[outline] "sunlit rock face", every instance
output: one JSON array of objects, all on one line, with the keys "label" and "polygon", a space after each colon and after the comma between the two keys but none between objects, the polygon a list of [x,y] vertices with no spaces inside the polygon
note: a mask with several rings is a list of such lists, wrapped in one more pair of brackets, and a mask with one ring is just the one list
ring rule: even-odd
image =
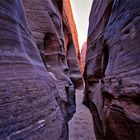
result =
[{"label": "sunlit rock face", "polygon": [[63,10],[63,18],[64,22],[66,22],[68,27],[70,28],[74,44],[74,45],[76,49],[76,54],[78,55],[78,59],[81,59],[79,58],[80,56],[79,46],[78,39],[78,34],[76,29],[76,25],[75,24],[72,10],[70,2],[70,0],[65,0]]},{"label": "sunlit rock face", "polygon": [[84,42],[83,47],[82,45],[81,56],[81,62],[82,74],[84,71],[85,63],[86,57],[87,43],[88,42]]},{"label": "sunlit rock face", "polygon": [[[59,0],[55,1],[47,0],[23,0],[23,5],[21,0],[1,0],[0,3],[0,74],[0,140],[64,140],[68,140],[68,129],[67,125],[72,116],[75,111],[75,89],[73,84],[69,77],[69,68],[67,62],[65,43],[63,28],[63,20],[62,16],[63,12],[63,1]],[[23,11],[25,6],[26,12]]]},{"label": "sunlit rock face", "polygon": [[86,64],[84,74],[86,84],[85,93],[84,103],[89,106],[92,113],[97,140],[105,139],[108,140],[140,140],[140,75],[140,46],[139,48],[140,40],[140,16],[139,18],[140,10],[140,0],[126,0],[128,1],[117,0],[111,1],[113,0],[94,0],[90,15],[89,22],[88,40],[87,49]]},{"label": "sunlit rock face", "polygon": [[74,20],[71,7],[70,2],[69,0],[66,0],[64,4],[63,19],[63,26],[64,34],[66,42],[65,46],[66,50],[66,54],[69,70],[70,77],[76,88],[78,88],[82,86],[83,85],[83,81],[80,70],[80,54],[78,40],[78,36]]}]

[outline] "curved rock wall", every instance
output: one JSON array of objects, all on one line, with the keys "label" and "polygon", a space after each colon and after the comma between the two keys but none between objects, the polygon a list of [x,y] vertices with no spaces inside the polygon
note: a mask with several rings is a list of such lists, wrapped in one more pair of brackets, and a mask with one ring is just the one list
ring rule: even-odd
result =
[{"label": "curved rock wall", "polygon": [[140,4],[140,0],[129,0],[125,1],[121,0],[94,0],[89,20],[89,26],[87,47],[86,64],[84,74],[85,82],[86,82],[84,102],[90,109],[92,113],[93,117],[94,124],[96,136],[97,140],[105,139],[110,140],[139,140],[140,138],[140,98],[140,46],[139,48],[140,40],[140,15],[140,10],[139,8]]},{"label": "curved rock wall", "polygon": [[[61,0],[53,1],[55,0],[23,0],[23,6],[21,0],[1,0],[0,3],[0,74],[0,140],[17,140],[21,139],[28,140],[64,140],[68,139],[68,122],[72,117],[75,110],[75,87],[69,76],[69,67],[67,61],[67,56],[65,47],[66,41],[64,37],[63,24],[63,1]],[[24,6],[26,10],[26,14],[24,13]]]},{"label": "curved rock wall", "polygon": [[64,4],[63,17],[64,17],[63,20],[66,21],[66,19],[69,25],[67,26],[70,28],[74,44],[74,45],[76,49],[76,54],[78,55],[78,59],[80,59],[80,53],[78,39],[78,34],[76,29],[76,25],[75,24],[73,15],[71,6],[70,1],[71,0],[65,0]]},{"label": "curved rock wall", "polygon": [[70,77],[73,82],[75,86],[76,87],[78,88],[82,86],[83,82],[83,81],[80,71],[80,62],[81,62],[80,58],[80,54],[78,41],[78,37],[75,24],[74,21],[73,14],[72,16],[72,11],[71,7],[70,2],[69,0],[66,0],[64,4],[63,19],[63,27],[66,45],[66,54],[69,70]]},{"label": "curved rock wall", "polygon": [[[40,49],[45,60],[44,60],[47,67],[54,74],[56,78],[60,80],[60,86],[62,86],[62,82],[63,80],[63,85],[68,85],[66,86],[72,85],[71,81],[71,79],[74,84],[76,88],[82,84],[82,78],[79,67],[78,52],[79,48],[78,43],[79,42],[73,41],[74,36],[78,36],[77,35],[73,35],[72,26],[74,25],[73,21],[70,22],[69,18],[70,14],[66,12],[68,5],[66,0],[63,4],[63,1],[58,1],[62,3],[61,4],[60,6],[57,1],[43,0],[33,0],[29,1],[27,0],[23,0],[30,26],[31,26],[32,33],[37,42],[38,48]],[[76,27],[74,28],[76,32]],[[45,50],[45,53],[42,52]],[[64,3],[64,7],[63,9],[63,5]],[[36,17],[38,17],[37,21]],[[70,75],[70,80],[69,78]],[[62,97],[65,98],[67,97]]]}]

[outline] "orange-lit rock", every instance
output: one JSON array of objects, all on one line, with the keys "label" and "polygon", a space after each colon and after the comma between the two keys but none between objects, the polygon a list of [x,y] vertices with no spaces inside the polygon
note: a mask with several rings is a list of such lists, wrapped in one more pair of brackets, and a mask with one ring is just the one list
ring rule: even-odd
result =
[{"label": "orange-lit rock", "polygon": [[83,81],[80,70],[81,69],[80,66],[80,54],[79,49],[78,36],[74,20],[71,7],[70,2],[69,0],[66,0],[64,4],[63,18],[64,34],[66,42],[65,47],[66,49],[67,59],[69,70],[70,77],[73,82],[76,88],[77,87],[81,87],[83,83]]},{"label": "orange-lit rock", "polygon": [[78,35],[76,28],[76,25],[75,24],[73,15],[71,6],[70,1],[71,0],[65,0],[64,7],[64,13],[63,13],[65,18],[65,16],[69,19],[67,19],[69,23],[69,25],[71,32],[74,44],[75,48],[76,48],[76,52],[79,60],[80,60],[80,52],[79,48]]},{"label": "orange-lit rock", "polygon": [[85,65],[86,55],[87,46],[87,42],[84,42],[83,46],[82,47],[81,54],[80,58],[81,56],[81,63],[82,73],[83,75]]}]

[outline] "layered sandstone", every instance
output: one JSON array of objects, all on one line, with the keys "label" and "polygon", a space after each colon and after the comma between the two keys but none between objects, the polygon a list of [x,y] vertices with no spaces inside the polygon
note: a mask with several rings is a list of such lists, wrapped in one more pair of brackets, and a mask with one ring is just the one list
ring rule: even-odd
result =
[{"label": "layered sandstone", "polygon": [[79,55],[78,58],[81,59],[79,57],[80,57],[80,53],[78,39],[78,34],[76,29],[76,25],[75,24],[73,15],[71,6],[70,1],[71,0],[65,0],[64,5],[64,14],[63,12],[64,15],[62,16],[67,17],[67,21],[68,21],[70,26],[69,27],[71,31],[72,36],[74,44],[75,48],[76,46],[76,51],[77,55]]},{"label": "layered sandstone", "polygon": [[[44,48],[46,53],[44,56],[46,60],[45,61],[46,64],[48,68],[52,73],[52,70],[55,76],[56,74],[57,79],[58,79],[67,85],[72,84],[66,75],[69,75],[71,79],[75,86],[76,87],[80,86],[82,83],[82,77],[80,72],[78,56],[79,54],[79,48],[78,41],[74,38],[78,38],[75,25],[72,16],[72,12],[70,7],[70,3],[64,2],[64,4],[62,0],[57,1],[41,0],[38,1],[36,0],[27,1],[29,0],[23,0],[23,1],[27,15],[30,27],[31,27],[32,33],[37,42],[38,47],[41,51],[41,53]],[[38,17],[38,20],[36,20],[36,17]],[[61,8],[56,8],[59,6]],[[59,5],[56,4],[59,3]]]},{"label": "layered sandstone", "polygon": [[[0,75],[0,140],[17,140],[21,139],[28,140],[68,140],[68,122],[72,117],[75,110],[75,90],[73,82],[71,81],[67,56],[67,50],[66,41],[64,36],[63,23],[63,0],[23,0],[23,5],[21,0],[2,0],[0,3]],[[73,44],[73,56],[77,59],[75,48]],[[26,10],[24,11],[24,6]]]},{"label": "layered sandstone", "polygon": [[[78,59],[72,36],[71,29],[70,25],[68,20],[68,24],[65,23],[65,19],[68,19],[68,15],[66,13],[64,17],[64,14],[65,10],[62,6],[66,4],[61,0],[57,1],[43,0],[34,0],[30,1],[26,0],[23,0],[24,5],[27,16],[31,30],[33,35],[36,40],[38,47],[40,50],[42,57],[47,69],[49,72],[53,77],[56,82],[57,87],[59,95],[64,105],[62,109],[65,112],[67,106],[71,106],[68,109],[68,121],[72,116],[75,111],[75,87],[80,86],[78,85],[77,85],[76,81],[81,81],[75,76],[70,76],[76,74],[81,78],[80,70],[78,65]],[[67,29],[68,31],[68,36],[66,33]],[[72,55],[73,59],[71,61],[71,57]],[[36,17],[38,17],[38,20],[36,20]],[[67,118],[67,114],[66,112],[66,116]]]},{"label": "layered sandstone", "polygon": [[81,87],[83,82],[82,77],[80,71],[81,67],[80,66],[81,61],[80,58],[80,53],[79,49],[78,36],[75,23],[74,20],[71,7],[70,0],[66,0],[64,4],[63,19],[64,30],[65,40],[67,40],[66,43],[66,50],[68,66],[69,66],[69,71],[70,77],[76,87]]},{"label": "layered sandstone", "polygon": [[94,0],[89,20],[89,26],[87,48],[87,55],[84,76],[86,82],[84,103],[89,107],[92,112],[95,130],[97,140],[139,140],[140,138],[140,73],[140,46],[139,48],[140,40],[140,15],[140,0],[129,0],[125,1],[121,0],[99,0]]}]

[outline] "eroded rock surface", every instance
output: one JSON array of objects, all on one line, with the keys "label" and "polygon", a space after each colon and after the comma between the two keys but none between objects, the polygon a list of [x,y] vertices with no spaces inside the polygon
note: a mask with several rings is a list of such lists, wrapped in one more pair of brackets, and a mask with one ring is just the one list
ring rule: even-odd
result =
[{"label": "eroded rock surface", "polygon": [[[52,0],[23,0],[23,5],[21,0],[1,0],[0,3],[0,70],[0,140],[46,140],[68,140],[68,122],[72,117],[75,110],[75,88],[73,83],[70,78],[68,62],[66,50],[67,49],[63,28],[63,1],[59,0],[56,1]],[[26,10],[26,15],[24,11],[24,6]]]},{"label": "eroded rock surface", "polygon": [[69,70],[70,77],[74,84],[76,88],[78,88],[82,86],[83,85],[83,81],[80,70],[81,69],[80,64],[81,64],[80,55],[78,40],[78,36],[75,23],[74,20],[71,7],[70,2],[70,0],[66,0],[64,4],[63,19],[64,28],[63,31],[64,29],[64,34],[66,42],[67,62],[68,62]]},{"label": "eroded rock surface", "polygon": [[84,103],[89,107],[91,111],[93,116],[94,126],[95,131],[97,140],[105,139],[108,140],[140,140],[140,75],[140,46],[139,48],[140,40],[140,7],[140,0],[129,0],[125,1],[121,0],[99,0],[94,0],[92,8],[90,15],[89,24],[87,54],[84,76],[86,82]]},{"label": "eroded rock surface", "polygon": [[[56,76],[56,79],[58,79],[63,82],[66,81],[65,84],[71,85],[71,83],[69,79],[68,78],[70,77],[76,88],[82,84],[82,78],[79,67],[79,62],[78,58],[79,52],[79,48],[78,41],[73,38],[78,38],[76,33],[75,35],[74,32],[76,32],[76,28],[74,22],[75,21],[71,19],[72,13],[71,9],[69,9],[70,5],[67,0],[64,3],[63,0],[56,1],[44,0],[33,0],[29,1],[27,0],[23,0],[29,22],[33,35],[35,38],[37,42],[37,44],[39,48],[43,54],[45,60],[44,60],[48,68]],[[36,17],[38,17],[37,21]],[[69,76],[65,76],[69,74]],[[81,82],[78,84],[76,83]]]}]

